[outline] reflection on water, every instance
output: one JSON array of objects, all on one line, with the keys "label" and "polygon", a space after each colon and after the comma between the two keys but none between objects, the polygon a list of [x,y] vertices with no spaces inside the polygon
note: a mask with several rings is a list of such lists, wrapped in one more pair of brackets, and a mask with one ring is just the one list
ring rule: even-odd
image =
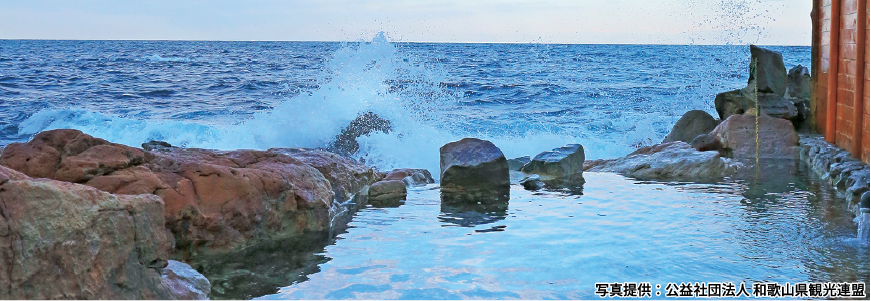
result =
[{"label": "reflection on water", "polygon": [[869,281],[869,246],[856,239],[856,229],[842,200],[836,199],[830,187],[807,176],[807,168],[800,164],[772,161],[755,172],[746,172],[718,183],[639,181],[608,173],[586,173],[583,195],[554,191],[527,191],[515,185],[510,188],[511,201],[469,208],[443,204],[437,186],[411,188],[404,205],[393,208],[366,207],[356,214],[346,230],[334,239],[312,244],[309,253],[287,251],[295,246],[265,248],[224,260],[204,273],[211,279],[220,279],[221,298],[325,299],[438,299],[513,298],[536,299],[595,298],[595,282],[647,282],[665,285],[670,282],[770,282],[836,281],[841,282]]}]

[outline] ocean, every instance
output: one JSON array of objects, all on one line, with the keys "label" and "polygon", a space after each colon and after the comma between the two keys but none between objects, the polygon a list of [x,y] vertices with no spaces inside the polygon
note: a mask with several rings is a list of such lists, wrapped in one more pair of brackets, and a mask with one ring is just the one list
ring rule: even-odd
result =
[{"label": "ocean", "polygon": [[[109,141],[134,146],[155,139],[179,146],[221,149],[266,149],[272,147],[325,147],[358,115],[371,112],[391,121],[394,131],[358,138],[362,148],[355,156],[382,170],[404,167],[426,168],[438,176],[438,147],[466,136],[492,140],[510,158],[534,154],[571,143],[583,144],[588,159],[621,157],[639,147],[659,143],[683,113],[698,108],[716,116],[713,101],[716,93],[746,87],[750,49],[745,45],[608,45],[403,43],[390,41],[380,33],[370,41],[350,42],[95,41],[0,40],[0,146],[29,140],[34,134],[47,129],[74,128]],[[811,47],[767,47],[782,53],[787,69],[799,64],[809,67]]]}]

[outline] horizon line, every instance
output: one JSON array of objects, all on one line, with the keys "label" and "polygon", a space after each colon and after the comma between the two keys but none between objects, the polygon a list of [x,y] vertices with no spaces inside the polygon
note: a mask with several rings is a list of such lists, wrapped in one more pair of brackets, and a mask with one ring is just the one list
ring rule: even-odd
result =
[{"label": "horizon line", "polygon": [[[674,46],[747,46],[751,45],[764,46],[803,47],[811,47],[811,45],[799,45],[773,44],[769,45],[749,43],[747,44],[712,44],[700,43],[688,44],[666,43],[661,44],[653,43],[564,43],[556,42],[552,43],[534,42],[464,42],[451,41],[449,42],[443,41],[387,41],[391,43],[424,44],[530,44],[553,45],[651,45]],[[221,40],[199,39],[74,39],[51,39],[29,38],[0,38],[0,41],[104,41],[157,42],[302,42],[325,43],[368,43],[372,41],[358,40],[348,40],[344,41],[330,40]]]}]

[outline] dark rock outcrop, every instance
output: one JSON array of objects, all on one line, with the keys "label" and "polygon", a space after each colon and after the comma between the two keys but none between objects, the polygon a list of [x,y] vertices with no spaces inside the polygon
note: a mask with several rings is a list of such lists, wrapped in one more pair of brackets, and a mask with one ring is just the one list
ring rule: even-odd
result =
[{"label": "dark rock outcrop", "polygon": [[781,53],[762,48],[754,45],[750,45],[751,59],[751,68],[754,60],[756,63],[755,71],[751,69],[748,84],[750,86],[755,79],[758,91],[762,93],[771,93],[782,97],[786,91],[787,86],[786,77],[786,71]]},{"label": "dark rock outcrop", "polygon": [[717,138],[720,142],[724,155],[731,158],[748,159],[754,159],[757,155],[757,146],[759,158],[785,158],[796,159],[798,154],[798,137],[791,123],[786,120],[763,115],[758,117],[758,141],[757,137],[757,117],[749,115],[731,115],[713,130],[710,135]]},{"label": "dark rock outcrop", "polygon": [[688,143],[692,143],[693,139],[703,134],[706,134],[713,130],[719,123],[719,122],[706,112],[701,110],[691,110],[686,113],[676,122],[671,131],[664,139],[662,143],[672,142],[673,141],[682,141]]},{"label": "dark rock outcrop", "polygon": [[448,143],[440,148],[440,178],[442,197],[443,201],[471,201],[476,202],[499,201],[507,201],[510,184],[510,179],[507,160],[501,150],[489,141],[473,138],[465,138],[458,141]]},{"label": "dark rock outcrop", "polygon": [[335,137],[335,139],[327,148],[330,152],[334,152],[346,156],[356,153],[359,149],[359,144],[356,140],[358,137],[368,135],[375,132],[389,133],[392,129],[390,121],[382,118],[372,112],[368,112],[357,117]]},{"label": "dark rock outcrop", "polygon": [[698,152],[682,140],[641,148],[623,158],[588,161],[585,165],[585,170],[589,172],[615,172],[628,176],[641,179],[674,180],[715,180],[735,173],[741,167],[740,163],[721,157],[717,151]]},{"label": "dark rock outcrop", "polygon": [[[161,270],[165,270],[172,242],[164,227],[164,207],[161,199],[152,194],[132,195],[114,195],[83,185],[46,179],[34,179],[0,165],[0,257],[0,299],[182,299],[190,297],[191,289],[186,287],[172,287],[174,282],[161,277]],[[190,270],[191,276],[197,272]],[[204,289],[208,290],[207,282]]]}]

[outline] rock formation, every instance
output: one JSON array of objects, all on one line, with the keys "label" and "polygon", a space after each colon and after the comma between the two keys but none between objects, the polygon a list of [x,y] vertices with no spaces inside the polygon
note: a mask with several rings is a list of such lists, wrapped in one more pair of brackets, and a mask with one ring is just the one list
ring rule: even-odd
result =
[{"label": "rock formation", "polygon": [[166,226],[172,233],[176,244],[175,257],[182,258],[216,252],[220,253],[266,239],[278,239],[308,231],[323,231],[329,228],[330,212],[336,198],[346,197],[375,181],[375,171],[355,161],[321,151],[301,149],[291,149],[220,151],[165,147],[160,151],[150,152],[104,141],[73,130],[55,130],[39,133],[29,143],[11,143],[0,157],[0,164],[22,172],[33,177],[43,177],[84,184],[107,192],[119,194],[154,194],[164,201]]},{"label": "rock formation", "polygon": [[[749,111],[755,111],[758,105],[760,113],[768,116],[790,120],[796,128],[805,128],[804,121],[810,121],[809,94],[809,78],[806,67],[798,66],[790,70],[790,75],[788,76],[784,67],[781,54],[773,51],[751,45],[751,63],[748,85],[744,88],[718,94],[715,99],[715,106],[721,121],[735,114],[743,114]],[[757,65],[752,64],[755,59]]]}]

